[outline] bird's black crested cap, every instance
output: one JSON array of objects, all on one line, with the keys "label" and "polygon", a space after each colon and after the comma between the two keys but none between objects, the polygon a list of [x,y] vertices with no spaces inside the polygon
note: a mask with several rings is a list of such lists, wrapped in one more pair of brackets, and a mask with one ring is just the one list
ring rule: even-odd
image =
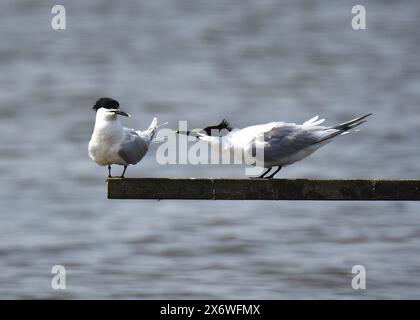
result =
[{"label": "bird's black crested cap", "polygon": [[96,110],[96,111],[101,108],[112,109],[119,109],[119,103],[118,101],[111,98],[105,97],[101,97],[103,98],[98,99],[92,109]]},{"label": "bird's black crested cap", "polygon": [[229,132],[233,130],[233,128],[229,122],[225,119],[223,119],[221,123],[217,125],[211,126],[209,126],[203,129],[202,130],[206,132],[207,135],[211,135],[211,130],[216,130],[221,131],[224,129],[228,130]]},{"label": "bird's black crested cap", "polygon": [[230,123],[230,122],[225,119],[224,118],[220,124],[219,123],[220,130],[225,129],[229,131],[229,132],[233,130],[233,128]]}]

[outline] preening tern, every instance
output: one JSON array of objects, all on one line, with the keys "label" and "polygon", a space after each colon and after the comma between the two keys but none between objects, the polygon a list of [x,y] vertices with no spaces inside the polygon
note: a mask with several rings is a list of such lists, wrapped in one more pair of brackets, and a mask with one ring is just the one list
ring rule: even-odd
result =
[{"label": "preening tern", "polygon": [[123,178],[128,165],[133,165],[138,163],[146,154],[158,126],[156,117],[153,119],[148,129],[144,131],[138,131],[124,127],[119,123],[118,115],[129,117],[131,115],[119,109],[119,102],[113,99],[104,97],[97,100],[93,108],[96,112],[96,118],[94,130],[88,148],[90,158],[99,165],[104,166],[108,166],[108,177],[111,177],[111,165],[114,164],[124,166],[123,174],[119,178]]},{"label": "preening tern", "polygon": [[[284,166],[290,165],[307,157],[321,147],[332,141],[336,136],[348,134],[350,130],[364,123],[371,113],[369,114],[335,126],[327,127],[321,125],[326,119],[321,119],[317,116],[305,122],[301,125],[293,123],[277,122],[272,122],[264,124],[251,126],[241,129],[235,129],[234,131],[228,121],[224,120],[218,125],[214,126],[210,126],[200,130],[183,132],[183,134],[191,135],[209,143],[218,149],[221,143],[221,152],[243,157],[243,153],[255,155],[255,162],[251,165],[262,166],[267,169],[259,178],[265,178],[272,179],[281,169]],[[227,135],[222,138],[210,135],[212,130],[224,130],[229,131]],[[278,167],[271,175],[266,176],[274,167]]]}]

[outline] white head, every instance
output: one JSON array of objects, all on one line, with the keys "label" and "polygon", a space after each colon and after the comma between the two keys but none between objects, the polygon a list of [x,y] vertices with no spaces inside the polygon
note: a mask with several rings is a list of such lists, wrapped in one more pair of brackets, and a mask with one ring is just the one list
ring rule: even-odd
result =
[{"label": "white head", "polygon": [[127,113],[119,109],[119,102],[111,98],[103,97],[96,101],[96,102],[92,109],[94,109],[97,113],[97,119],[99,119],[107,121],[113,121],[117,120],[117,116],[119,115],[129,117],[131,116]]}]

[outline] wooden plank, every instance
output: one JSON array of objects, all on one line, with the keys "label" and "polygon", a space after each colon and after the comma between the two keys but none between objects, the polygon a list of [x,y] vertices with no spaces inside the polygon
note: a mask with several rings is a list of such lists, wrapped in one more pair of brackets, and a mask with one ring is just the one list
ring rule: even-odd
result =
[{"label": "wooden plank", "polygon": [[373,180],[369,179],[335,180],[282,179],[235,179],[213,178],[140,178],[110,178],[108,182],[108,199],[184,199],[207,200],[343,200],[366,201],[420,201],[420,180]]}]

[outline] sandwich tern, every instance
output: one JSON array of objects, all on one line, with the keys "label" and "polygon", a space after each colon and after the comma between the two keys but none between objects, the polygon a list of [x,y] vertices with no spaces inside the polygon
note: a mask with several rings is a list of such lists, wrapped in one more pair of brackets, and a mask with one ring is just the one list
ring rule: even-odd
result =
[{"label": "sandwich tern", "polygon": [[[244,153],[255,155],[253,166],[262,166],[267,169],[259,178],[264,178],[271,179],[280,171],[282,167],[295,163],[307,157],[313,153],[318,149],[332,141],[335,137],[349,133],[353,129],[365,122],[366,118],[373,114],[370,113],[366,115],[334,126],[328,127],[320,125],[326,120],[321,119],[317,116],[301,124],[278,122],[272,122],[264,124],[251,126],[241,129],[235,129],[234,131],[228,121],[224,120],[218,125],[206,127],[207,128],[183,132],[176,131],[179,134],[186,134],[207,142],[216,148],[221,147],[222,152],[232,154],[243,157]],[[212,130],[223,130],[225,128],[229,133],[222,138],[210,135]],[[266,176],[274,167],[277,167],[271,175]],[[261,150],[260,154],[255,150]]]},{"label": "sandwich tern", "polygon": [[96,117],[94,130],[88,147],[89,157],[99,165],[104,166],[108,166],[108,177],[111,177],[111,165],[120,165],[125,167],[120,178],[124,178],[124,175],[128,166],[136,164],[145,156],[152,140],[158,127],[156,116],[152,121],[148,129],[144,131],[138,131],[124,127],[120,123],[118,116],[123,116],[130,117],[130,115],[119,108],[119,102],[110,98],[103,97],[97,100],[93,108],[96,112]]}]

